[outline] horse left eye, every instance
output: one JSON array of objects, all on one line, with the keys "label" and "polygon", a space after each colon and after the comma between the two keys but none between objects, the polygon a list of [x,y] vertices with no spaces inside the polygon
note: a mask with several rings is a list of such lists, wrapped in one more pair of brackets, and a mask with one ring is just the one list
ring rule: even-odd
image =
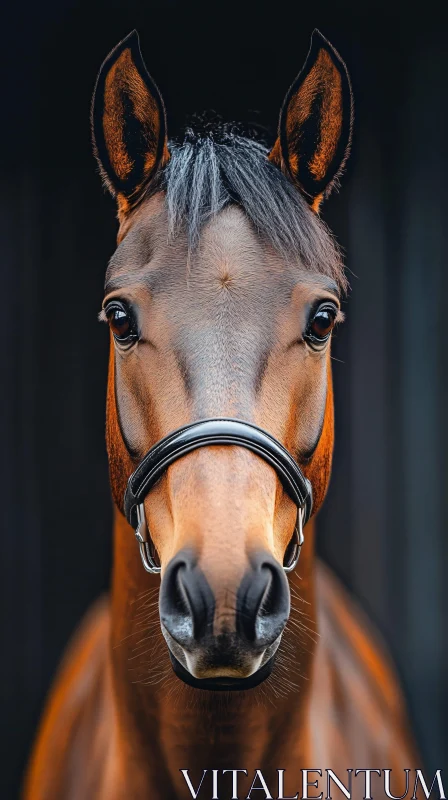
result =
[{"label": "horse left eye", "polygon": [[308,329],[306,333],[306,337],[311,343],[320,344],[325,343],[328,339],[334,326],[337,313],[337,309],[333,306],[325,305],[327,306],[320,306],[310,321]]}]

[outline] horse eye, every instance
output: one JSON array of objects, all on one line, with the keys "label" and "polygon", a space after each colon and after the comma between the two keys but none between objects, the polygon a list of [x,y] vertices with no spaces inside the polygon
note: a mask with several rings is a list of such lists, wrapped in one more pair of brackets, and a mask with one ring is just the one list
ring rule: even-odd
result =
[{"label": "horse eye", "polygon": [[113,334],[116,340],[122,343],[129,343],[136,339],[137,335],[135,330],[130,312],[124,305],[115,303],[108,306],[106,306],[105,313]]},{"label": "horse eye", "polygon": [[328,339],[334,326],[337,313],[337,309],[331,305],[327,305],[319,307],[310,321],[306,334],[306,338],[312,343],[317,345],[325,343]]}]

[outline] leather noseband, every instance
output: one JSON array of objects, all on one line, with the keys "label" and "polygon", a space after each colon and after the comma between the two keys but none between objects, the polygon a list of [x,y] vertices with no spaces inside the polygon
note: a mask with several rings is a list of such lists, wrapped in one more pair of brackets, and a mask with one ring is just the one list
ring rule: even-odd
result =
[{"label": "leather noseband", "polygon": [[160,572],[161,568],[155,561],[155,551],[150,538],[145,518],[143,502],[145,497],[171,464],[183,456],[201,447],[215,445],[229,445],[245,447],[258,455],[274,468],[285,490],[298,508],[297,522],[295,527],[292,556],[284,567],[286,572],[293,570],[297,564],[303,539],[303,527],[310,518],[312,509],[312,490],[310,482],[303,474],[298,464],[285,447],[269,433],[251,423],[232,418],[213,418],[191,423],[172,432],[151,447],[129,479],[124,498],[124,508],[127,520],[134,529],[139,546],[143,565],[148,572]]}]

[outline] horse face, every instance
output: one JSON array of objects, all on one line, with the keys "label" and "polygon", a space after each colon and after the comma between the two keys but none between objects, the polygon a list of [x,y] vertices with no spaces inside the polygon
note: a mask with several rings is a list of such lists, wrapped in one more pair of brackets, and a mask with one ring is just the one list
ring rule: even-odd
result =
[{"label": "horse face", "polygon": [[[347,78],[342,61],[321,36],[312,46],[305,73],[292,88],[281,116],[280,137],[265,163],[270,181],[275,172],[283,190],[290,185],[277,167],[282,166],[303,193],[293,188],[307,246],[292,259],[275,241],[282,224],[280,196],[254,199],[264,205],[257,218],[249,195],[260,191],[257,174],[264,171],[259,148],[243,166],[248,140],[233,141],[232,160],[238,165],[233,177],[239,188],[239,201],[215,202],[227,189],[218,186],[226,155],[209,138],[205,160],[202,142],[178,155],[178,170],[163,182],[160,177],[168,159],[163,103],[145,69],[133,34],[107,58],[98,80],[93,109],[96,153],[107,182],[118,197],[121,224],[118,247],[108,267],[102,316],[110,323],[112,344],[108,402],[108,447],[113,495],[120,509],[128,476],[153,444],[175,428],[198,419],[226,416],[251,421],[270,432],[294,454],[313,484],[315,510],[321,504],[330,474],[333,428],[330,358],[331,330],[340,316],[337,270],[323,263],[318,254],[336,257],[327,234],[302,198],[304,193],[315,209],[336,175],[348,145],[350,122],[343,119]],[[289,586],[282,566],[296,523],[297,508],[285,493],[272,467],[242,447],[215,446],[198,449],[173,463],[144,501],[146,518],[162,567],[159,616],[175,669],[185,681],[208,688],[244,688],[266,677],[289,615]],[[320,133],[317,147],[306,161],[294,150],[300,137],[296,126],[314,124]],[[191,226],[179,226],[173,234],[173,218],[181,207],[197,220],[206,198],[211,210],[196,228],[198,238],[192,247]],[[271,203],[279,223],[260,231],[258,222]],[[321,111],[334,116],[331,142],[323,133]],[[210,188],[198,199],[198,179]],[[189,202],[184,203],[187,181],[191,181]],[[193,158],[199,171],[190,173]],[[316,257],[311,259],[314,234]],[[306,561],[313,548],[307,543]]]}]

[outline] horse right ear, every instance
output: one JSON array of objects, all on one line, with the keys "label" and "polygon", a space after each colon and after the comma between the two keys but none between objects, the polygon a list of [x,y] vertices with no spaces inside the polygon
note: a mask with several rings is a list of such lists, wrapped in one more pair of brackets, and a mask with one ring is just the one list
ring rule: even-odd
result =
[{"label": "horse right ear", "polygon": [[98,76],[93,96],[91,115],[94,152],[105,184],[113,196],[117,197],[119,211],[124,214],[137,204],[146,188],[158,170],[169,158],[167,143],[165,110],[160,92],[148,72],[141,54],[137,32],[133,31],[114,48],[103,63]]}]

